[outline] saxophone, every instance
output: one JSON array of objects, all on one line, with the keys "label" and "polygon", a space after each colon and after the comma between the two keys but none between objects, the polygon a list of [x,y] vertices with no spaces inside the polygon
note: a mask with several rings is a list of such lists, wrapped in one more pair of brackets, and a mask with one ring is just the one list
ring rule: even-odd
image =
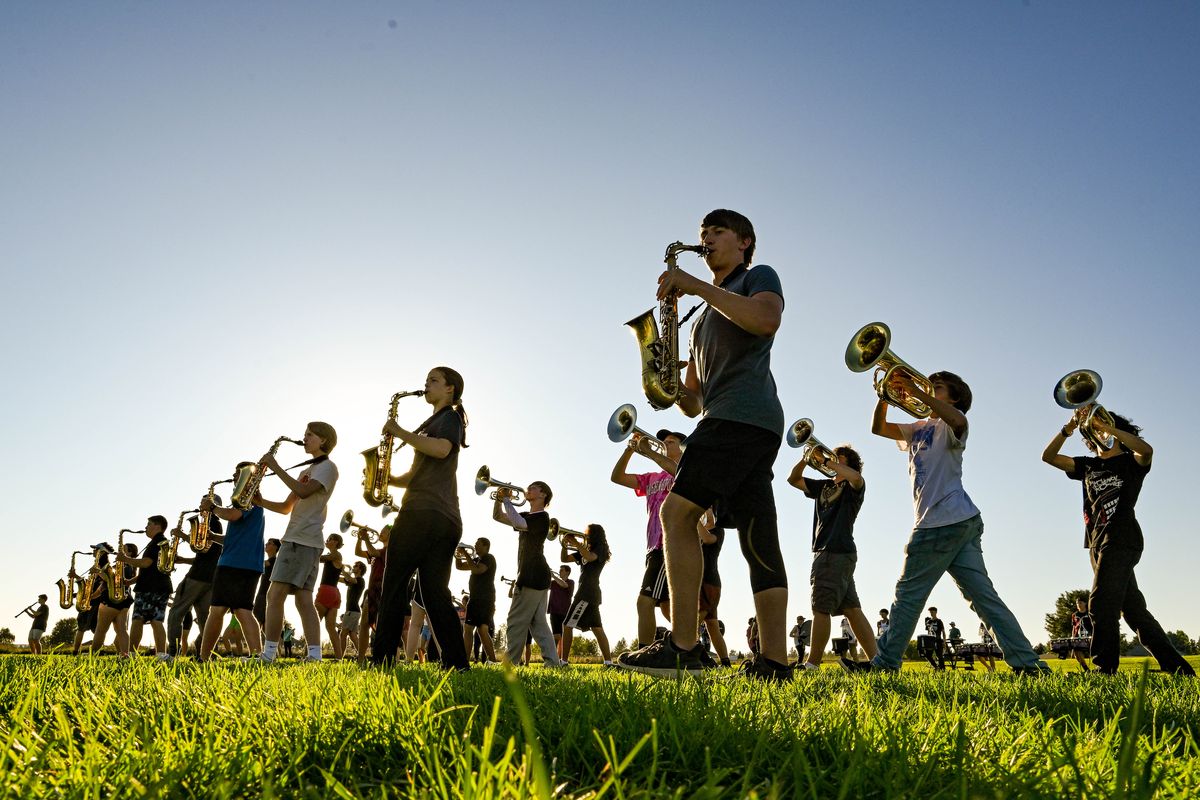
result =
[{"label": "saxophone", "polygon": [[88,555],[85,551],[74,551],[71,556],[69,571],[65,579],[59,579],[56,584],[59,591],[59,606],[65,610],[70,609],[75,604],[77,593],[82,592],[82,585],[85,579],[80,578],[76,575],[75,568],[76,556],[80,554]]},{"label": "saxophone", "polygon": [[[232,504],[243,512],[251,509],[253,497],[258,491],[262,480],[265,476],[266,468],[265,461],[261,461],[256,464],[249,465],[240,469],[235,480],[235,486],[232,497]],[[303,441],[281,436],[275,440],[269,451],[270,456],[274,456],[283,442],[287,442],[303,446]]]},{"label": "saxophone", "polygon": [[[678,400],[680,385],[679,373],[678,308],[678,296],[673,294],[660,302],[658,324],[654,317],[652,308],[625,324],[633,329],[641,353],[643,390],[651,406],[659,410],[671,407]],[[677,241],[667,247],[664,259],[668,272],[678,269],[677,260],[679,253],[691,251],[703,257],[712,251],[704,245],[687,245]]]},{"label": "saxophone", "polygon": [[[383,434],[378,447],[361,451],[366,463],[363,472],[363,494],[365,502],[372,507],[384,506],[384,516],[396,509],[389,488],[388,482],[391,475],[390,460],[395,449],[394,438],[391,434]],[[387,419],[394,422],[397,418],[399,399],[410,396],[424,395],[424,389],[412,391],[398,392],[392,396]]]},{"label": "saxophone", "polygon": [[[197,553],[205,552],[212,546],[211,531],[211,512],[200,511],[199,515],[191,519],[190,523],[189,544],[192,550]],[[215,506],[220,503],[220,499],[214,495],[214,487],[221,484],[233,482],[233,479],[227,479],[212,482],[208,487],[207,500]]]},{"label": "saxophone", "polygon": [[[120,603],[126,599],[129,591],[125,575],[125,564],[115,560],[103,569],[102,576],[107,586],[108,596],[113,603]],[[128,529],[123,529],[119,532],[117,550],[117,554],[124,555],[123,538],[125,533],[145,533],[145,530],[135,531]]]},{"label": "saxophone", "polygon": [[[160,572],[168,574],[174,571],[178,551],[182,536],[171,535],[172,542],[167,546],[160,547],[157,558],[157,567]],[[184,518],[187,514],[200,511],[197,509],[180,512],[175,530],[181,530]]]}]

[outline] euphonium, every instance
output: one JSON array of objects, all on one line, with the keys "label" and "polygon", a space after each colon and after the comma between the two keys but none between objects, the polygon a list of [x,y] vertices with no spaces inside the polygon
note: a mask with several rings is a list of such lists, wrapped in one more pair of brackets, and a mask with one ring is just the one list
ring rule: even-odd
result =
[{"label": "euphonium", "polygon": [[[211,512],[201,511],[198,516],[193,518],[190,522],[189,545],[194,552],[199,553],[205,552],[212,547],[211,528]],[[234,482],[232,478],[212,482],[208,487],[207,498],[214,506],[219,505],[221,500],[214,492],[214,487],[221,484]]]},{"label": "euphonium", "polygon": [[837,458],[830,449],[814,436],[815,426],[810,418],[800,418],[789,429],[786,436],[787,445],[794,448],[805,448],[800,460],[830,478],[837,478],[837,473],[825,462],[830,461],[837,463]]},{"label": "euphonium", "polygon": [[[245,466],[238,472],[232,497],[232,504],[242,511],[247,511],[251,509],[253,497],[258,491],[266,472],[266,461],[261,461],[256,464]],[[268,453],[274,457],[283,441],[303,446],[303,441],[281,436],[275,440]]]},{"label": "euphonium", "polygon": [[[383,517],[397,510],[389,490],[390,468],[391,457],[395,450],[394,435],[384,433],[378,446],[361,452],[366,462],[363,473],[363,495],[366,502],[373,507],[383,506]],[[397,418],[399,399],[410,396],[424,395],[424,389],[412,391],[398,392],[392,396],[389,407],[388,420],[394,422]]]},{"label": "euphonium", "polygon": [[[625,324],[633,329],[641,356],[643,389],[650,405],[657,409],[670,408],[678,400],[680,384],[678,297],[674,293],[659,303],[659,319],[656,325],[652,308]],[[693,252],[701,256],[707,255],[711,250],[704,245],[687,245],[677,241],[667,247],[664,259],[668,271],[677,270],[677,256],[683,252]]]},{"label": "euphonium", "polygon": [[379,532],[365,525],[353,522],[353,510],[347,510],[340,520],[339,527],[340,532],[344,534],[350,531],[351,528],[355,528],[354,535],[359,538],[365,538],[366,541],[374,545],[378,543],[379,539]]},{"label": "euphonium", "polygon": [[65,579],[59,579],[56,584],[59,591],[59,604],[62,609],[70,609],[74,604],[77,593],[81,591],[83,580],[78,577],[75,571],[76,556],[80,554],[88,555],[86,551],[73,551],[70,562],[69,572]]},{"label": "euphonium", "polygon": [[1083,369],[1074,371],[1066,375],[1055,384],[1054,395],[1056,403],[1061,407],[1075,410],[1081,436],[1091,442],[1101,451],[1107,451],[1115,445],[1115,437],[1099,434],[1094,427],[1094,423],[1098,420],[1111,427],[1115,422],[1110,412],[1096,401],[1104,383],[1096,371]]},{"label": "euphonium", "polygon": [[894,393],[890,385],[892,376],[898,371],[907,375],[918,388],[932,396],[933,390],[930,380],[890,350],[890,328],[883,322],[873,322],[862,327],[850,340],[845,353],[845,363],[852,372],[864,372],[874,367],[873,379],[874,387],[880,399],[903,410],[912,416],[921,419],[928,418],[932,411],[927,404],[907,394],[900,396]]}]

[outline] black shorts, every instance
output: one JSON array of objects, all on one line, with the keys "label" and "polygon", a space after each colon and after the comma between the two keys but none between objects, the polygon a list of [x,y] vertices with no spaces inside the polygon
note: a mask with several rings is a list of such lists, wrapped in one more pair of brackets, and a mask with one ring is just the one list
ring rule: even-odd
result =
[{"label": "black shorts", "polygon": [[473,597],[468,603],[464,623],[469,626],[477,627],[487,625],[491,631],[492,620],[495,609],[495,605],[494,600],[488,600],[482,599],[477,601]]},{"label": "black shorts", "polygon": [[577,597],[568,611],[564,624],[568,627],[585,630],[602,627],[602,622],[600,612],[600,603],[593,598],[581,598]]},{"label": "black shorts", "polygon": [[261,573],[248,569],[224,566],[218,566],[214,578],[211,605],[236,610],[241,609],[252,610]]},{"label": "black shorts", "polygon": [[94,632],[97,621],[97,607],[91,607],[87,610],[77,614],[77,630],[82,631]]},{"label": "black shorts", "polygon": [[640,591],[641,595],[649,597],[659,604],[669,602],[669,591],[664,558],[662,548],[646,552],[645,560],[645,570]]},{"label": "black shorts", "polygon": [[565,613],[564,615],[551,612],[549,616],[552,632],[555,636],[561,636],[563,627],[563,623],[566,617]]}]

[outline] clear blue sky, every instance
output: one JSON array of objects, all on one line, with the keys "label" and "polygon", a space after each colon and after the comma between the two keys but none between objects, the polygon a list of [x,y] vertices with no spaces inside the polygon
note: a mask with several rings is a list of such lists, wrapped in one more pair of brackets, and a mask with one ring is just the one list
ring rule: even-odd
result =
[{"label": "clear blue sky", "polygon": [[[1194,592],[1196,523],[1189,509],[1198,439],[1190,408],[1200,389],[1192,359],[1200,210],[1200,7],[1192,3],[918,4],[352,4],[77,5],[7,4],[0,10],[0,257],[5,283],[3,417],[10,422],[0,526],[11,549],[0,601],[14,613],[65,572],[69,551],[192,506],[207,484],[314,418],[334,423],[340,436],[329,530],[345,508],[372,519],[360,497],[360,451],[375,444],[391,392],[419,385],[428,367],[445,362],[465,374],[471,445],[459,463],[466,538],[490,535],[504,574],[515,571],[515,543],[469,488],[480,463],[506,481],[548,480],[563,525],[605,524],[616,555],[603,580],[610,638],[631,637],[645,526],[642,502],[607,481],[620,448],[604,438],[604,422],[619,403],[638,401],[644,427],[691,427],[677,411],[653,412],[642,401],[634,342],[622,323],[650,306],[665,244],[695,240],[699,218],[715,206],[746,212],[759,231],[758,260],[779,270],[788,302],[773,363],[787,417],[811,416],[826,443],[853,442],[864,452],[869,493],[857,527],[859,593],[869,614],[889,603],[913,515],[904,456],[867,432],[874,398],[867,377],[846,371],[841,352],[858,325],[878,318],[892,325],[896,350],[920,369],[958,371],[976,392],[965,484],[985,517],[985,551],[996,583],[1034,641],[1045,639],[1041,618],[1061,591],[1090,584],[1077,485],[1039,462],[1040,450],[1067,416],[1050,398],[1057,377],[1084,365],[1104,375],[1104,402],[1142,423],[1157,455],[1138,508],[1148,544],[1138,577],[1164,626],[1200,636]],[[790,612],[807,614],[811,504],[783,482],[796,452],[783,449],[776,470],[781,527],[793,590]],[[724,612],[736,648],[751,608],[744,563],[733,545],[723,558]],[[947,578],[931,600],[969,633],[979,624]],[[411,426],[425,415],[415,400],[400,415]]]}]

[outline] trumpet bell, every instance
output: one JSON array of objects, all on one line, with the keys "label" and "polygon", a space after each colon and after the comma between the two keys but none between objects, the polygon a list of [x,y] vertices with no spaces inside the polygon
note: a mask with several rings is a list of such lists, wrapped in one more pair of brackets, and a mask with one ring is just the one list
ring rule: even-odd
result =
[{"label": "trumpet bell", "polygon": [[627,403],[618,407],[611,416],[607,426],[607,435],[611,442],[619,442],[628,438],[635,429],[637,418],[636,407],[632,404]]},{"label": "trumpet bell", "polygon": [[1055,386],[1053,394],[1056,403],[1061,407],[1069,409],[1080,408],[1095,402],[1100,394],[1103,384],[1101,377],[1097,372],[1086,369],[1081,369],[1069,373],[1059,380]]},{"label": "trumpet bell", "polygon": [[801,418],[794,423],[789,429],[786,436],[786,440],[788,445],[793,448],[798,448],[802,447],[812,438],[814,430],[814,425],[811,419],[807,418]]},{"label": "trumpet bell", "polygon": [[474,484],[475,493],[481,497],[487,491],[490,486],[490,469],[484,464],[477,472]]},{"label": "trumpet bell", "polygon": [[342,534],[347,533],[353,525],[353,510],[347,510],[341,518],[339,524],[339,529]]}]

